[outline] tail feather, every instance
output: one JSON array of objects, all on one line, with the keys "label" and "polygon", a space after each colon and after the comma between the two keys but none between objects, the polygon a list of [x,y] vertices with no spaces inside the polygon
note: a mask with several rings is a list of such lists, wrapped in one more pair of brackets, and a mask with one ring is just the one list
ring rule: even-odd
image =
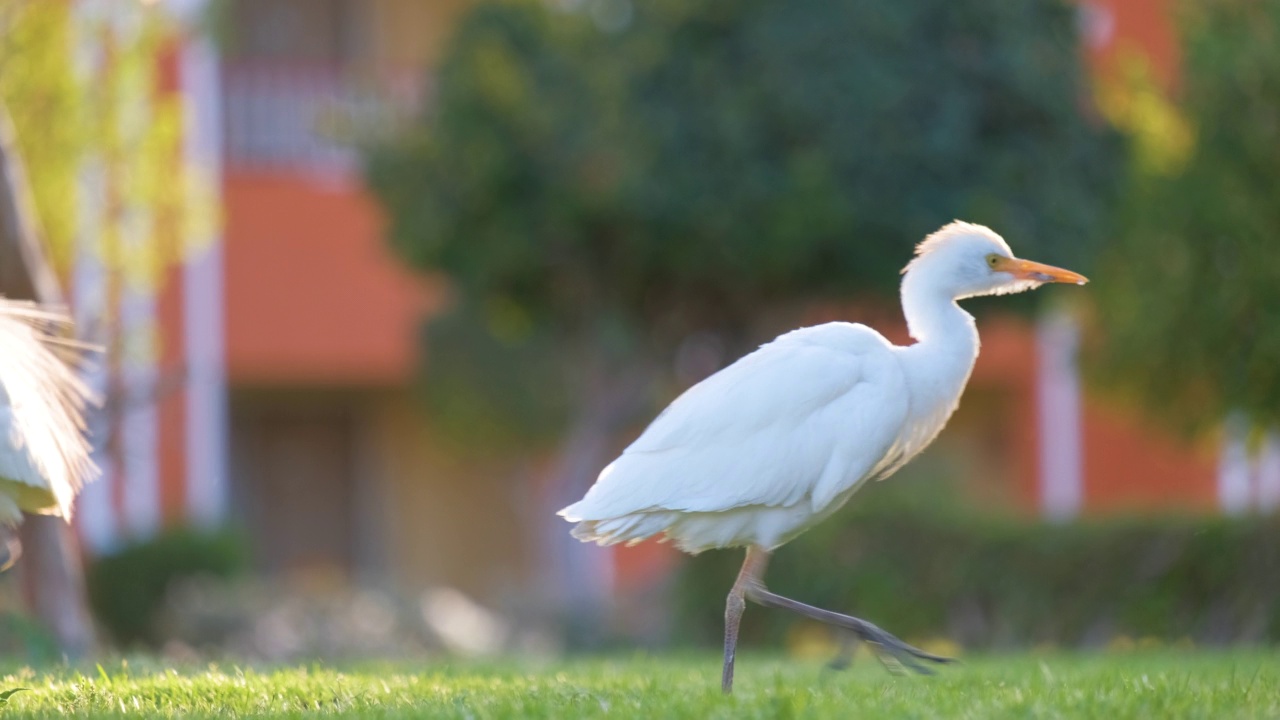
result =
[{"label": "tail feather", "polygon": [[585,542],[594,542],[603,546],[613,545],[619,543],[634,544],[664,532],[670,527],[672,520],[669,512],[655,512],[651,513],[637,513],[620,517],[598,520],[580,520],[571,531],[572,536]]}]

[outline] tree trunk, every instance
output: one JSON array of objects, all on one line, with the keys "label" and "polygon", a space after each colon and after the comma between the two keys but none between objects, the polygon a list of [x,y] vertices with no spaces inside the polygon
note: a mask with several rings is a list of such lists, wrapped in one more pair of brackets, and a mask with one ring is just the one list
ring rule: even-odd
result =
[{"label": "tree trunk", "polygon": [[605,636],[613,582],[612,554],[611,549],[581,542],[570,535],[570,526],[554,513],[581,498],[610,459],[621,430],[646,406],[654,374],[645,363],[637,362],[624,367],[607,370],[592,367],[584,372],[584,387],[575,416],[564,438],[552,477],[550,505],[545,514],[549,527],[547,566],[550,570],[548,594],[552,601],[567,643],[574,648],[598,646]]},{"label": "tree trunk", "polygon": [[23,548],[22,567],[23,576],[28,579],[27,596],[39,619],[53,634],[64,656],[71,660],[83,658],[93,651],[95,642],[92,620],[87,606],[83,573],[78,544],[71,526],[61,518],[41,515],[26,515],[21,531]]},{"label": "tree trunk", "polygon": [[[80,657],[93,647],[93,629],[88,610],[80,556],[70,527],[63,519],[28,515],[22,532],[27,580],[35,614],[54,634],[67,657]],[[53,270],[48,263],[38,236],[38,227],[23,166],[17,153],[12,125],[4,108],[0,105],[0,292],[15,299],[32,299],[42,303],[64,305],[64,299]]]}]

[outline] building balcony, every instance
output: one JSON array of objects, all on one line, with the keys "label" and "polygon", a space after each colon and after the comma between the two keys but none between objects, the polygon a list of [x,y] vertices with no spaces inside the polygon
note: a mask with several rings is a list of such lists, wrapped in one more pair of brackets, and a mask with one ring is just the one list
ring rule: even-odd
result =
[{"label": "building balcony", "polygon": [[413,117],[422,107],[424,82],[420,71],[386,71],[377,76],[361,76],[330,64],[274,60],[230,61],[223,65],[223,109],[225,162],[234,169],[286,170],[321,175],[348,175],[360,169],[360,146],[386,135]]}]

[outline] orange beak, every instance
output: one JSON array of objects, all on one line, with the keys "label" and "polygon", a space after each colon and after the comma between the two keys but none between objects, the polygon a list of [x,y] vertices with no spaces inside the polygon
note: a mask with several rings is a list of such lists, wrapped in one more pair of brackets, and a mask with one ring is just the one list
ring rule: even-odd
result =
[{"label": "orange beak", "polygon": [[1082,275],[1068,270],[1027,260],[1008,258],[1000,258],[993,267],[997,271],[1007,272],[1019,279],[1041,282],[1069,283],[1079,285],[1085,285],[1089,280]]}]

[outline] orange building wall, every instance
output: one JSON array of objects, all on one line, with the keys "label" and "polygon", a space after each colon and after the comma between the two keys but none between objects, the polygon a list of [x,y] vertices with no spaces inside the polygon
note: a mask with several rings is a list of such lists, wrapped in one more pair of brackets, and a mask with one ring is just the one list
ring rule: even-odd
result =
[{"label": "orange building wall", "polygon": [[1090,0],[1085,4],[1108,14],[1110,21],[1110,29],[1103,42],[1096,44],[1090,43],[1086,32],[1087,58],[1095,76],[1111,76],[1119,70],[1127,55],[1135,53],[1145,57],[1149,62],[1156,78],[1164,88],[1175,88],[1180,62],[1180,51],[1174,19],[1175,0]]},{"label": "orange building wall", "polygon": [[[1217,509],[1215,463],[1204,448],[1182,441],[1143,418],[1124,413],[1091,395],[1086,385],[1081,402],[1083,514],[1165,511],[1211,512]],[[1040,361],[1033,327],[1017,319],[990,318],[982,324],[982,353],[973,373],[972,386],[1004,387],[1013,398],[1004,426],[1006,439],[1005,460],[1013,474],[1017,505],[1033,512],[1040,507],[1039,462],[1041,440],[1038,424],[1039,402],[1035,377]]]},{"label": "orange building wall", "polygon": [[1009,399],[999,426],[1004,467],[1007,472],[1011,497],[1005,498],[1006,507],[1020,508],[1029,513],[1035,513],[1040,505],[1039,476],[1039,433],[1035,375],[1038,361],[1033,328],[1021,318],[995,316],[980,322],[981,350],[971,378],[971,387],[1001,389]]},{"label": "orange building wall", "polygon": [[1188,511],[1209,512],[1217,510],[1216,472],[1213,458],[1201,449],[1152,428],[1149,424],[1097,402],[1086,402],[1084,419],[1086,510],[1096,513],[1110,513],[1164,511]]},{"label": "orange building wall", "polygon": [[397,264],[383,240],[383,219],[375,203],[359,188],[349,184],[326,185],[303,174],[230,169],[224,183],[227,372],[232,385],[327,385],[390,386],[408,383],[414,371],[418,329],[425,314],[439,303],[439,285],[419,278]]},{"label": "orange building wall", "polygon": [[[155,389],[158,414],[158,472],[160,517],[164,523],[180,522],[186,516],[186,495],[187,473],[186,455],[187,399],[185,391],[186,355],[184,323],[185,298],[184,269],[181,264],[172,264],[163,271],[156,301],[157,322],[160,341],[158,363],[159,387]],[[155,81],[157,94],[162,97],[181,94],[183,85],[182,68],[180,60],[181,44],[177,36],[168,39],[159,55]],[[176,175],[181,169],[174,167]]]},{"label": "orange building wall", "polygon": [[183,267],[174,265],[166,271],[164,283],[157,301],[158,322],[162,339],[159,362],[158,412],[159,498],[161,516],[165,522],[179,521],[186,516],[186,438],[187,406],[184,380],[186,356],[184,324],[184,296]]}]

